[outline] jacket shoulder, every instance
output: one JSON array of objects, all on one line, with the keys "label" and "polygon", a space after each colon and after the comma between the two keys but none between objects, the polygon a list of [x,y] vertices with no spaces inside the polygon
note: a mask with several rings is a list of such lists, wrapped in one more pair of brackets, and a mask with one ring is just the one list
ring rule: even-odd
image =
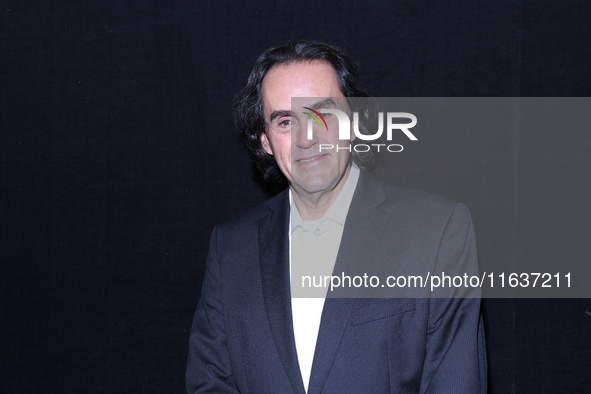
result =
[{"label": "jacket shoulder", "polygon": [[[257,225],[259,221],[270,214],[274,211],[280,211],[289,206],[288,195],[288,191],[287,189],[249,209],[235,218],[223,223],[219,224],[216,226],[218,230],[223,232],[230,231],[241,231],[247,228]],[[289,210],[286,210],[285,214],[288,215]]]},{"label": "jacket shoulder", "polygon": [[[363,194],[370,200],[379,201],[379,208],[388,212],[415,212],[433,213],[437,212],[442,213],[450,213],[457,210],[468,213],[467,207],[462,203],[454,200],[450,198],[429,192],[387,184],[377,178],[371,174],[365,177],[364,183],[361,186],[367,189]],[[378,194],[371,190],[379,190]],[[379,194],[379,198],[375,197]]]},{"label": "jacket shoulder", "polygon": [[399,205],[426,209],[453,210],[460,206],[465,205],[450,198],[433,193],[420,190],[383,184],[384,190],[391,205]]}]

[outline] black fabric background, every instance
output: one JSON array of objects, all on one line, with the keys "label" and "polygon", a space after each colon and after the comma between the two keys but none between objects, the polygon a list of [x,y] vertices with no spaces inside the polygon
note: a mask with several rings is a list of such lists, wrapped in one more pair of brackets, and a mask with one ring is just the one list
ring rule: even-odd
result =
[{"label": "black fabric background", "polygon": [[[0,392],[7,393],[183,393],[188,334],[200,289],[209,235],[215,223],[227,220],[268,197],[272,191],[259,181],[230,116],[232,97],[244,84],[254,60],[266,47],[299,38],[326,40],[341,46],[361,64],[365,83],[375,96],[589,96],[591,89],[591,3],[583,1],[471,1],[313,2],[265,1],[241,4],[229,1],[0,1],[0,358]],[[427,157],[401,156],[395,183],[443,194],[467,203],[474,217],[481,262],[531,260],[590,259],[590,136],[559,130],[554,134],[475,136],[465,140],[441,139],[437,155]],[[506,300],[484,300],[491,393],[587,393],[591,384],[591,302],[587,300]]]}]

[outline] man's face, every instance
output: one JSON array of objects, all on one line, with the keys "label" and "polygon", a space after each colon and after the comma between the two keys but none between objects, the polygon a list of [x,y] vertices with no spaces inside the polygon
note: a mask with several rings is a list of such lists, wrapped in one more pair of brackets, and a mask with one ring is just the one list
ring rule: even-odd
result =
[{"label": "man's face", "polygon": [[[329,63],[321,61],[312,61],[273,66],[267,73],[262,83],[262,100],[264,116],[267,124],[266,130],[261,136],[262,146],[268,154],[273,155],[282,173],[286,176],[293,191],[299,195],[312,195],[332,190],[346,181],[344,175],[348,171],[350,154],[348,150],[320,149],[320,144],[329,144],[333,146],[348,147],[350,141],[338,141],[338,123],[335,115],[324,115],[328,125],[328,129],[315,126],[312,139],[307,138],[307,122],[309,117],[302,112],[311,112],[303,107],[317,110],[323,108],[335,108],[346,111],[346,101],[339,87],[335,70]],[[292,106],[292,97],[307,98],[297,100],[297,105]],[[325,100],[332,97],[335,100]]]}]

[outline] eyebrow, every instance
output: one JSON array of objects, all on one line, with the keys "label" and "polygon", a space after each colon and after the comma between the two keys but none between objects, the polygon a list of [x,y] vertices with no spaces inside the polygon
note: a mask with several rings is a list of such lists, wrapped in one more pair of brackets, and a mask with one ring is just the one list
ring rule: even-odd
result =
[{"label": "eyebrow", "polygon": [[[336,103],[331,98],[327,98],[325,99],[320,101],[310,106],[309,108],[315,109],[319,109],[325,107],[336,107]],[[277,118],[280,117],[289,116],[293,116],[293,112],[289,110],[276,110],[278,111],[274,111],[270,114],[269,121],[271,122]]]},{"label": "eyebrow", "polygon": [[336,103],[330,98],[326,98],[326,99],[320,101],[310,106],[310,108],[315,109],[319,109],[325,107],[336,107]]},{"label": "eyebrow", "polygon": [[273,111],[270,116],[270,120],[271,122],[275,119],[279,117],[288,116],[292,116],[293,112],[289,110],[280,110],[278,111]]}]

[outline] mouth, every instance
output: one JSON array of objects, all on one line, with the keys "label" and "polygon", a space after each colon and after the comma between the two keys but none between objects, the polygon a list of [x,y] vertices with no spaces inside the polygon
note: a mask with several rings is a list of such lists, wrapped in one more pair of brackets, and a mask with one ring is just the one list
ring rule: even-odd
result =
[{"label": "mouth", "polygon": [[326,155],[320,155],[309,158],[305,158],[296,160],[296,162],[301,163],[305,163],[314,161],[319,159],[325,156]]}]

